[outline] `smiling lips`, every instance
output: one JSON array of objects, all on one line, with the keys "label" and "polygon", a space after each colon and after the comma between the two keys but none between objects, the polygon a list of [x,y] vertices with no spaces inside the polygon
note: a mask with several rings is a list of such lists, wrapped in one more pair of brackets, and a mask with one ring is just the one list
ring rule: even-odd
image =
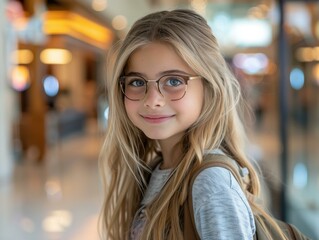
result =
[{"label": "smiling lips", "polygon": [[166,121],[172,118],[175,115],[141,115],[146,122],[151,123],[161,123]]}]

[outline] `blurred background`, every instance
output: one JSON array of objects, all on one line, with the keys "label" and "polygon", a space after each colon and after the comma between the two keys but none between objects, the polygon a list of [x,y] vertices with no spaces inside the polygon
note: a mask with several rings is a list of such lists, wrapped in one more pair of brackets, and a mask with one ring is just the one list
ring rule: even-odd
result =
[{"label": "blurred background", "polygon": [[242,85],[245,97],[250,103],[255,114],[254,118],[247,118],[248,132],[251,141],[247,150],[250,156],[258,162],[264,174],[263,185],[267,207],[274,215],[295,225],[313,239],[319,239],[319,124],[319,5],[318,1],[279,0],[103,0],[0,0],[0,7],[0,229],[0,239],[7,240],[98,240],[97,221],[102,201],[102,192],[98,169],[98,157],[108,116],[107,92],[105,88],[105,57],[112,44],[123,38],[134,21],[148,13],[162,9],[191,8],[203,15],[213,29],[225,57]]}]

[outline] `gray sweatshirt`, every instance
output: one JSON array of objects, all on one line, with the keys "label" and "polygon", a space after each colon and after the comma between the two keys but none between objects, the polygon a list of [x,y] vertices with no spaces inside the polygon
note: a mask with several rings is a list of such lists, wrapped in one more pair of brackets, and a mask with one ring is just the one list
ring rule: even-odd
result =
[{"label": "gray sweatshirt", "polygon": [[[194,215],[195,223],[198,234],[202,240],[210,240],[214,239],[219,240],[230,239],[235,240],[252,239],[255,232],[255,225],[252,211],[244,194],[231,172],[226,169],[219,167],[212,167],[204,170],[197,176],[194,182],[192,192]],[[130,233],[130,240],[138,240],[140,232],[144,226],[145,220],[144,210],[145,206],[153,200],[160,191],[171,173],[171,169],[161,170],[158,165],[153,172],[146,192],[141,204],[141,207],[135,216]]]}]

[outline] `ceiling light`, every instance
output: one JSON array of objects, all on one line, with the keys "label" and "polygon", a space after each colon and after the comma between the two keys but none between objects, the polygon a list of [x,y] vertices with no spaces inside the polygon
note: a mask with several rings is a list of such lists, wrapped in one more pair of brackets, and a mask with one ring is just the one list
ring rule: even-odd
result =
[{"label": "ceiling light", "polygon": [[52,48],[50,49],[45,49],[41,52],[40,57],[41,61],[46,64],[65,64],[69,63],[72,59],[72,55],[71,52],[65,49]]}]

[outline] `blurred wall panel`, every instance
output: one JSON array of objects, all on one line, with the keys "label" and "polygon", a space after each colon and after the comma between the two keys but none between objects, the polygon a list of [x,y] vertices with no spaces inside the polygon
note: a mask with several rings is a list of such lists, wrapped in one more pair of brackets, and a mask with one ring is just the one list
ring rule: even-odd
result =
[{"label": "blurred wall panel", "polygon": [[6,35],[7,26],[6,28],[5,7],[6,1],[0,1],[0,29],[1,33],[0,42],[0,180],[6,177],[10,176],[12,165],[11,144],[11,125],[10,120],[13,109],[10,101],[12,93],[13,94],[8,84],[6,74],[6,60],[6,49],[7,33]]},{"label": "blurred wall panel", "polygon": [[32,160],[40,162],[44,160],[46,144],[45,131],[45,114],[46,108],[42,86],[42,80],[46,70],[41,62],[39,57],[42,47],[38,46],[30,46],[35,57],[35,60],[30,64],[31,82],[30,88],[28,89],[27,108],[25,112],[21,114],[20,127],[20,135],[22,143],[22,146],[27,155],[32,155]]}]

